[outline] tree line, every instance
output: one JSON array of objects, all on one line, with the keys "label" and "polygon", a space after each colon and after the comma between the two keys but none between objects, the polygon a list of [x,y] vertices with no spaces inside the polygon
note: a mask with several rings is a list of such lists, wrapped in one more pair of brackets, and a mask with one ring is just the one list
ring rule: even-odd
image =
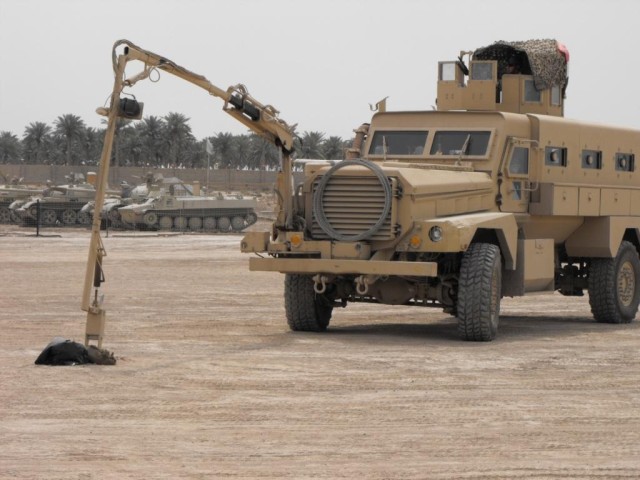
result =
[{"label": "tree line", "polygon": [[[173,112],[162,117],[150,116],[138,121],[118,120],[111,164],[123,166],[196,168],[263,169],[276,169],[279,163],[279,156],[277,148],[254,133],[236,135],[229,133],[220,133],[198,140],[192,133],[188,118],[182,114]],[[59,115],[52,125],[41,122],[32,122],[25,128],[22,138],[8,131],[0,131],[0,163],[8,164],[97,165],[100,159],[106,127],[102,128],[89,128],[80,117],[72,114]],[[296,138],[297,158],[342,159],[351,142],[336,136],[327,136],[321,132],[304,132]],[[212,145],[212,154],[207,154],[207,140]]]}]

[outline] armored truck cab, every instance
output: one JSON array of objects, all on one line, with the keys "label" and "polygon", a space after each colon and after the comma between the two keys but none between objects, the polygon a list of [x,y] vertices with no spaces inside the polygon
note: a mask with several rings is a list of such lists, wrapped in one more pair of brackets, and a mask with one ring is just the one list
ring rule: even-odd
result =
[{"label": "armored truck cab", "polygon": [[[636,171],[635,152],[640,151],[640,131],[585,123],[563,118],[569,54],[565,47],[553,40],[519,42],[499,42],[439,64],[437,110],[389,113],[383,103],[370,122],[357,129],[353,147],[346,160],[336,164],[314,162],[306,164],[304,182],[293,189],[292,212],[285,221],[276,221],[272,232],[249,232],[242,241],[242,251],[269,254],[250,259],[250,269],[285,272],[285,311],[292,330],[321,331],[328,327],[334,308],[354,301],[440,307],[458,317],[458,334],[465,340],[488,341],[496,337],[501,297],[557,291],[564,295],[581,295],[588,290],[592,313],[598,322],[625,323],[634,320],[640,301],[640,180]],[[288,179],[280,177],[279,190],[284,192]],[[286,199],[281,202],[281,210],[287,208]]]}]

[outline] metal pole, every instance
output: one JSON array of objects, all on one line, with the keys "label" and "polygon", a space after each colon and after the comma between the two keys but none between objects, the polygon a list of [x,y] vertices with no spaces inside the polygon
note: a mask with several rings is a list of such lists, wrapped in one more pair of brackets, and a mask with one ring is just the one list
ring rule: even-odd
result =
[{"label": "metal pole", "polygon": [[[92,340],[98,340],[98,347],[101,347],[106,317],[106,312],[101,307],[101,300],[98,294],[98,288],[103,280],[102,259],[106,254],[100,236],[101,215],[108,180],[110,160],[118,115],[119,111],[120,95],[124,85],[124,72],[128,58],[124,53],[118,57],[113,90],[108,115],[108,125],[105,135],[100,164],[100,171],[97,181],[93,223],[82,300],[81,309],[87,312],[85,344]],[[94,290],[92,299],[92,286]]]}]

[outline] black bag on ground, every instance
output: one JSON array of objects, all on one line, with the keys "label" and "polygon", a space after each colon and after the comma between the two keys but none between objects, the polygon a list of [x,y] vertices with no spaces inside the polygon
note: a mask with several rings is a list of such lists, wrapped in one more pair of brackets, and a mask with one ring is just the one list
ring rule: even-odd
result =
[{"label": "black bag on ground", "polygon": [[49,343],[35,361],[35,365],[53,365],[57,366],[64,365],[71,365],[93,363],[90,359],[87,349],[84,345],[60,337],[56,337]]}]

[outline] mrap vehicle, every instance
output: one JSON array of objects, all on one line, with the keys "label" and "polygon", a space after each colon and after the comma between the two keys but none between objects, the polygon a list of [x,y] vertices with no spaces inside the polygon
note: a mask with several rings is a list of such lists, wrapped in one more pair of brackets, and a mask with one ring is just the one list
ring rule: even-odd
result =
[{"label": "mrap vehicle", "polygon": [[[640,300],[640,187],[634,154],[640,147],[640,131],[563,119],[569,52],[555,40],[499,42],[438,64],[437,108],[430,111],[390,112],[383,101],[369,123],[357,128],[354,143],[343,162],[304,161],[304,182],[293,185],[294,128],[281,119],[276,108],[256,101],[242,84],[224,90],[166,58],[122,40],[115,43],[113,58],[115,81],[110,107],[97,110],[109,117],[99,177],[106,180],[116,120],[141,118],[142,106],[133,98],[120,98],[123,90],[159,71],[169,72],[224,100],[223,110],[281,150],[281,166],[276,185],[278,205],[271,231],[248,231],[241,241],[241,251],[258,254],[249,260],[250,270],[284,272],[284,304],[289,327],[296,331],[326,331],[334,309],[355,302],[439,307],[457,317],[459,335],[465,340],[490,341],[497,335],[501,297],[556,291],[569,296],[582,296],[586,289],[595,320],[607,323],[626,323],[634,320]],[[87,313],[86,343],[103,338],[105,315],[98,290],[103,281],[102,258],[106,254],[99,237],[99,215],[94,218],[82,307]],[[124,76],[128,61],[143,62],[144,70],[130,77]],[[104,195],[103,180],[96,195],[96,206]]]},{"label": "mrap vehicle", "polygon": [[249,233],[242,242],[243,250],[269,254],[250,261],[251,269],[285,272],[285,306],[288,323],[292,330],[321,331],[328,327],[334,307],[359,302],[441,307],[457,317],[459,334],[464,340],[489,341],[497,335],[501,297],[558,291],[563,295],[580,296],[587,290],[592,312],[597,322],[624,323],[634,320],[640,299],[640,177],[636,169],[635,152],[640,150],[640,131],[563,119],[569,52],[555,40],[501,42],[470,52],[462,52],[457,60],[438,63],[437,111],[379,112],[359,130],[348,160],[334,165],[311,163],[306,166],[304,183],[295,190],[292,231],[277,226],[272,233]]}]

